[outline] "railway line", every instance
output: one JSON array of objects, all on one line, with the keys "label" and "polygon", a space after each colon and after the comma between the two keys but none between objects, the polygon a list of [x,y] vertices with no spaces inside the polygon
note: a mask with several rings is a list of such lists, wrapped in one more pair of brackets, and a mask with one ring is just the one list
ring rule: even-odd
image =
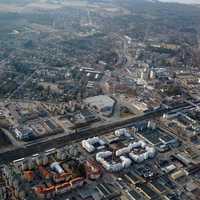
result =
[{"label": "railway line", "polygon": [[123,127],[132,127],[134,123],[144,120],[146,120],[154,118],[160,116],[164,113],[172,111],[180,108],[184,108],[189,106],[192,107],[192,105],[188,105],[188,103],[184,103],[171,108],[160,108],[156,110],[146,113],[142,115],[138,116],[132,118],[114,122],[102,124],[97,127],[93,128],[89,128],[78,130],[70,134],[63,135],[59,137],[50,139],[48,140],[39,140],[39,139],[28,144],[27,146],[19,147],[15,149],[2,153],[0,153],[0,164],[2,164],[10,162],[14,160],[29,156],[30,156],[39,152],[42,152],[48,149],[53,148],[57,148],[73,143],[78,142],[89,137],[97,136],[101,136],[107,133]]}]

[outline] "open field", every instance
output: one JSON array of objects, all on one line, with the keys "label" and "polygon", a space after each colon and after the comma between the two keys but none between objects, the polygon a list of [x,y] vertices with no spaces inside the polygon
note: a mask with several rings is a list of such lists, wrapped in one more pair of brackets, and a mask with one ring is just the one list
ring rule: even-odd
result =
[{"label": "open field", "polygon": [[24,1],[16,1],[12,0],[14,1],[10,1],[6,2],[2,1],[0,3],[0,12],[23,12],[38,11],[53,10],[60,9],[64,7],[86,7],[90,5],[87,1],[82,1],[76,0],[78,1],[67,0],[61,3],[51,3],[47,1],[43,0],[28,1],[22,2]]}]

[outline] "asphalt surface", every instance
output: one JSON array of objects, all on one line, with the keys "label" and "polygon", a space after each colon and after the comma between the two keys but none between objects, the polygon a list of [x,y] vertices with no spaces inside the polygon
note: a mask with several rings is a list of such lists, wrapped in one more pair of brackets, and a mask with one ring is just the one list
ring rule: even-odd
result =
[{"label": "asphalt surface", "polygon": [[112,131],[113,131],[119,128],[125,127],[129,127],[133,126],[133,124],[140,121],[149,119],[153,118],[157,116],[161,116],[162,114],[167,112],[172,111],[178,108],[183,108],[189,105],[185,102],[184,104],[178,105],[175,107],[171,108],[167,108],[157,109],[157,110],[146,113],[140,116],[138,116],[128,119],[108,124],[103,124],[98,126],[98,127],[79,130],[75,133],[71,134],[67,134],[63,136],[44,141],[40,140],[37,140],[30,144],[26,146],[16,148],[16,149],[12,150],[2,153],[0,153],[0,164],[2,164],[10,162],[17,159],[30,156],[39,152],[42,152],[49,149],[54,148],[58,148],[68,144],[78,142],[89,137],[98,136],[100,136]]}]

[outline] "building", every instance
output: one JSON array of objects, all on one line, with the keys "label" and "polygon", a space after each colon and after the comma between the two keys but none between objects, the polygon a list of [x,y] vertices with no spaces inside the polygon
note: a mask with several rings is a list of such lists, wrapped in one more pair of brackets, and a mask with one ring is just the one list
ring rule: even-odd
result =
[{"label": "building", "polygon": [[28,128],[24,128],[20,129],[16,128],[14,130],[15,137],[20,140],[28,140],[32,139],[32,138],[34,134],[33,135],[33,130],[31,128],[27,127]]},{"label": "building", "polygon": [[114,105],[115,105],[115,100],[110,97],[106,95],[101,95],[97,96],[91,97],[85,99],[84,102],[89,105],[89,106],[93,108],[98,112],[104,113],[102,114],[106,116],[107,116],[112,114]]}]

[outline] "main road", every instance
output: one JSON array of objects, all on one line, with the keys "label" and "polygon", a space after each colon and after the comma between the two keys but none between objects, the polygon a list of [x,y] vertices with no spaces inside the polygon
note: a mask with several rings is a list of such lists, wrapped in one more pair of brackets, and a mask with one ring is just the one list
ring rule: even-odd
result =
[{"label": "main road", "polygon": [[101,136],[107,133],[123,127],[132,127],[134,123],[144,120],[146,120],[154,118],[160,116],[164,113],[178,109],[184,108],[189,106],[192,107],[194,106],[187,104],[189,103],[184,103],[172,108],[162,108],[149,112],[145,113],[141,115],[137,116],[127,119],[117,121],[110,123],[104,123],[98,126],[99,127],[82,129],[70,134],[66,134],[56,137],[58,138],[43,139],[39,139],[32,142],[22,147],[16,147],[16,148],[6,152],[0,153],[0,164],[2,164],[7,163],[20,158],[27,157],[40,152],[53,148],[57,148],[74,143],[78,142],[89,137],[97,136]]}]

